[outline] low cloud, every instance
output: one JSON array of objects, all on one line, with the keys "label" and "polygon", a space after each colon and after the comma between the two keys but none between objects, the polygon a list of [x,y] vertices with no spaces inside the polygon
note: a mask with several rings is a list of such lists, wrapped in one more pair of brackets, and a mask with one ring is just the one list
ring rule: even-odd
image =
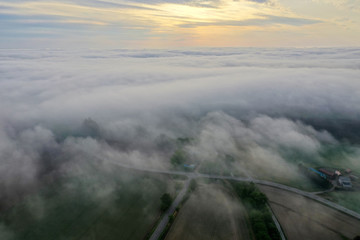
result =
[{"label": "low cloud", "polygon": [[[324,155],[329,147],[351,146],[351,150],[342,155],[343,162],[357,168],[359,153],[355,138],[350,138],[345,132],[356,132],[360,115],[360,99],[358,82],[360,66],[358,49],[343,48],[335,49],[230,49],[131,50],[85,51],[0,50],[0,158],[1,208],[5,209],[22,199],[24,195],[34,192],[43,184],[52,183],[56,179],[75,176],[89,180],[96,190],[90,194],[97,200],[112,193],[115,183],[110,183],[106,189],[98,189],[96,184],[98,175],[107,176],[115,166],[130,165],[141,168],[172,169],[170,158],[179,147],[178,138],[188,138],[191,142],[182,146],[189,160],[204,166],[208,163],[227,170],[229,175],[232,170],[246,173],[258,178],[278,176],[288,179],[298,177],[297,164],[303,162],[310,165],[328,163]],[[33,202],[40,207],[42,199]],[[12,234],[0,230],[0,234]]]},{"label": "low cloud", "polygon": [[189,109],[220,109],[235,106],[240,111],[252,111],[264,113],[294,114],[304,116],[316,115],[321,116],[342,116],[353,119],[358,118],[360,112],[357,82],[360,66],[358,60],[359,49],[312,49],[306,50],[296,49],[275,51],[263,49],[210,49],[189,51],[130,51],[126,50],[112,51],[69,52],[57,51],[2,50],[0,58],[2,78],[1,85],[2,118],[36,123],[47,121],[53,123],[71,120],[79,123],[87,117],[95,118],[101,122],[135,114],[151,114],[155,111]]},{"label": "low cloud", "polygon": [[324,144],[337,144],[337,142],[328,132],[324,131],[320,132],[315,130],[310,126],[284,118],[272,118],[268,116],[259,116],[251,119],[246,123],[222,112],[213,112],[206,115],[200,122],[199,133],[195,135],[196,143],[187,147],[190,156],[197,161],[223,162],[227,155],[236,158],[236,165],[240,169],[252,171],[255,176],[276,176],[280,174],[284,177],[291,178],[291,175],[298,175],[297,164],[301,163],[302,159],[288,159],[289,155],[299,153],[310,156],[314,159],[321,159],[320,152]]}]

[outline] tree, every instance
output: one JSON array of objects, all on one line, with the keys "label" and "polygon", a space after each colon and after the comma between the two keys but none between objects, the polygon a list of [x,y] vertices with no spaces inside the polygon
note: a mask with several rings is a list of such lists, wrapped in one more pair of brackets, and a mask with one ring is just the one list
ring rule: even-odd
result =
[{"label": "tree", "polygon": [[252,200],[252,204],[254,204],[256,208],[260,209],[266,206],[267,200],[267,199],[266,195],[257,190],[257,191],[252,192],[250,196]]},{"label": "tree", "polygon": [[197,181],[195,179],[191,179],[189,187],[190,191],[192,191],[192,192],[196,190],[197,186]]},{"label": "tree", "polygon": [[161,211],[165,211],[170,207],[172,202],[172,199],[170,195],[171,194],[165,193],[161,196],[160,200],[161,198],[161,208],[160,206]]},{"label": "tree", "polygon": [[181,150],[179,150],[175,151],[175,152],[171,158],[171,162],[174,166],[179,165],[185,163],[186,159],[185,157],[185,153]]}]

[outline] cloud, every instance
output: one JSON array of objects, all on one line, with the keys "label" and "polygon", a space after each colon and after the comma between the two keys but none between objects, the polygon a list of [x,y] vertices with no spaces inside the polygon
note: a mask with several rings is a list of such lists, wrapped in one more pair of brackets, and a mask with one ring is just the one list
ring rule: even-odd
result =
[{"label": "cloud", "polygon": [[202,7],[208,7],[212,8],[220,5],[223,1],[221,0],[153,0],[149,1],[143,0],[133,0],[133,2],[138,2],[150,4],[154,4],[169,3],[177,4],[181,5],[181,4],[193,6]]},{"label": "cloud", "polygon": [[259,3],[265,3],[270,1],[268,0],[246,0],[249,1]]},{"label": "cloud", "polygon": [[202,22],[194,23],[182,24],[179,26],[187,28],[189,27],[210,26],[261,26],[279,24],[295,26],[300,26],[312,24],[320,23],[323,21],[313,19],[301,18],[284,17],[280,16],[276,16],[264,15],[263,17],[238,21],[228,21],[206,22]]},{"label": "cloud", "polygon": [[33,191],[37,186],[42,173],[51,170],[46,168],[51,166],[51,162],[43,162],[42,159],[44,153],[49,152],[55,153],[58,146],[54,139],[54,135],[47,129],[40,126],[36,126],[19,132],[14,129],[11,125],[0,122],[0,140],[1,144],[0,151],[0,177],[1,187],[3,190],[0,196],[1,201],[0,205],[1,209],[6,208],[14,201],[22,198],[27,193]]},{"label": "cloud", "polygon": [[[130,3],[132,2],[125,3],[121,3],[113,1],[108,1],[94,0],[90,1],[79,0],[75,1],[69,1],[69,3],[73,3],[75,2],[78,4],[85,6],[97,7],[112,8],[131,9],[137,9],[148,10],[152,10],[152,8],[148,7],[140,6]],[[137,1],[132,1],[135,2]]]},{"label": "cloud", "polygon": [[[201,119],[198,129],[194,134],[196,142],[186,148],[190,156],[197,161],[202,162],[216,162],[226,169],[226,156],[231,156],[236,159],[236,163],[232,166],[232,170],[242,171],[246,170],[252,172],[253,176],[263,178],[280,175],[284,178],[290,179],[300,177],[297,168],[297,164],[304,159],[293,159],[295,154],[299,153],[310,156],[314,159],[321,159],[320,153],[324,145],[329,144],[337,144],[337,141],[326,131],[317,131],[310,126],[284,118],[272,118],[268,116],[258,116],[250,119],[246,122],[237,119],[223,112],[211,112]],[[289,154],[291,151],[293,155]]]},{"label": "cloud", "polygon": [[2,50],[0,55],[2,80],[0,84],[2,117],[20,121],[62,122],[67,120],[78,121],[90,117],[105,121],[121,116],[130,116],[134,114],[146,114],[150,111],[190,108],[212,109],[235,106],[243,111],[253,111],[265,113],[294,114],[299,116],[342,116],[355,120],[360,114],[357,83],[358,73],[360,66],[357,60],[359,49],[292,49],[286,50],[248,49],[211,49],[187,51],[180,50],[160,51],[134,51],[128,50],[106,51],[79,51],[75,52],[57,51]]},{"label": "cloud", "polygon": [[256,118],[251,121],[251,129],[261,135],[262,137],[258,142],[262,144],[275,144],[274,148],[278,146],[285,148],[297,149],[302,152],[309,153],[315,153],[320,150],[321,145],[320,140],[323,142],[336,143],[336,140],[327,132],[318,132],[310,126],[306,126],[300,122],[294,122],[287,119],[273,119],[266,116]]},{"label": "cloud", "polygon": [[[286,172],[290,178],[298,162],[327,162],[322,155],[327,146],[341,146],[343,138],[347,138],[346,131],[356,132],[360,111],[360,99],[358,82],[360,50],[355,48],[304,49],[222,48],[202,49],[145,50],[76,50],[72,51],[56,50],[0,50],[0,57],[0,163],[2,194],[9,199],[16,198],[26,191],[34,191],[40,183],[57,177],[89,171],[90,165],[95,163],[106,172],[116,164],[126,164],[149,168],[171,168],[169,159],[177,147],[176,139],[180,137],[192,137],[194,141],[184,148],[191,158],[201,162],[210,161],[228,168],[225,158],[229,155],[237,157],[232,169],[246,169],[256,176],[258,169],[272,174]],[[353,151],[344,157],[349,164],[355,166],[359,151]],[[336,131],[331,126],[342,126],[340,133]],[[355,138],[349,138],[348,142],[353,143]]]},{"label": "cloud", "polygon": [[331,4],[339,8],[344,8],[355,11],[359,11],[360,10],[359,5],[360,1],[358,0],[312,0],[315,2],[319,2],[329,4]]},{"label": "cloud", "polygon": [[[79,199],[78,204],[91,206],[98,205],[107,209],[114,207],[120,193],[136,193],[146,202],[147,196],[154,191],[168,191],[145,178],[133,180],[132,172],[128,175],[117,168],[123,165],[155,169],[174,169],[169,159],[180,146],[178,138],[190,138],[190,142],[181,146],[189,163],[196,163],[200,171],[228,175],[232,174],[287,183],[308,184],[298,170],[297,164],[302,162],[306,166],[323,166],[340,162],[344,166],[358,171],[360,151],[355,138],[347,138],[347,130],[359,137],[360,98],[359,91],[360,50],[356,48],[302,49],[228,48],[194,49],[146,50],[117,49],[113,50],[16,50],[6,49],[0,50],[0,168],[0,211],[20,202],[29,219],[43,223],[53,216],[54,205],[46,196],[33,194],[56,184],[57,195],[62,204],[74,205],[74,199]],[[0,222],[0,238],[15,239],[18,233]],[[332,126],[340,126],[340,135],[335,135]]]},{"label": "cloud", "polygon": [[[0,17],[3,21],[0,29],[1,41],[4,46],[15,48],[32,46],[32,48],[47,45],[46,47],[80,47],[89,46],[98,48],[102,44],[115,47],[136,47],[140,45],[145,47],[175,46],[180,44],[184,46],[250,46],[282,46],[286,45],[295,46],[311,46],[318,45],[325,46],[357,44],[355,40],[358,33],[356,26],[358,19],[356,14],[346,14],[346,10],[342,10],[338,15],[330,14],[329,5],[325,4],[327,11],[322,11],[323,4],[315,3],[299,6],[292,3],[277,1],[273,1],[193,0],[175,1],[177,0],[131,1],[95,0],[91,1],[78,0],[74,1],[34,1],[3,1],[0,5]],[[346,17],[351,21],[337,21]],[[201,31],[197,31],[193,28],[202,26]],[[236,33],[228,26],[237,27]],[[320,32],[315,38],[312,32]],[[260,39],[269,39],[265,42]]]}]

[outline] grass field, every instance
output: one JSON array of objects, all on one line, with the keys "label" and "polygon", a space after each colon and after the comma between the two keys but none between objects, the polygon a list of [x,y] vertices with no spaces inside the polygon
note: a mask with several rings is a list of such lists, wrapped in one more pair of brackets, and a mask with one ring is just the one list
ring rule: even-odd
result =
[{"label": "grass field", "polygon": [[262,192],[266,194],[269,200],[270,205],[279,221],[288,239],[294,240],[310,239],[332,239],[336,240],[351,239],[360,234],[360,221],[354,218],[319,203],[315,201],[293,193],[286,191],[266,186],[259,186]]},{"label": "grass field", "polygon": [[304,175],[297,175],[292,178],[285,178],[281,176],[267,176],[261,179],[279,183],[285,185],[296,188],[306,191],[313,192],[326,190],[331,188],[331,185],[319,178],[319,180],[318,181],[314,181],[310,178]]},{"label": "grass field", "polygon": [[360,192],[350,191],[334,191],[336,192],[332,192],[321,195],[323,197],[329,200],[339,204],[347,208],[360,213]]},{"label": "grass field", "polygon": [[246,177],[246,173],[245,175],[244,172],[233,166],[232,165],[228,166],[227,166],[220,162],[217,162],[203,161],[198,168],[199,173],[210,174],[227,176]]},{"label": "grass field", "polygon": [[249,229],[246,222],[246,215],[245,210],[238,200],[229,195],[229,194],[222,184],[210,183],[200,183],[194,193],[193,192],[188,200],[181,209],[166,238],[166,240],[210,240],[220,239],[250,239],[249,233]]},{"label": "grass field", "polygon": [[135,172],[123,171],[117,169],[100,176],[80,176],[45,188],[38,194],[27,197],[23,202],[4,214],[1,219],[2,230],[6,231],[8,239],[1,240],[52,240],[63,239],[76,240],[99,239],[103,240],[120,239],[143,239],[150,230],[160,214],[160,198],[163,193],[168,192],[174,195],[177,181],[161,175],[148,175]]}]

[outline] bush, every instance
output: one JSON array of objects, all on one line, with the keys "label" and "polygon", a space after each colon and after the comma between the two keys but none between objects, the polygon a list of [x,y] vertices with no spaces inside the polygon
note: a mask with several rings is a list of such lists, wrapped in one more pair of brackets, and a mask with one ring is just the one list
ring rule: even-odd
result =
[{"label": "bush", "polygon": [[174,166],[184,164],[186,160],[185,153],[181,150],[177,150],[173,155],[170,160],[171,162]]},{"label": "bush", "polygon": [[189,188],[191,192],[195,191],[197,187],[197,181],[194,179],[193,178],[190,182]]},{"label": "bush", "polygon": [[161,211],[165,211],[170,207],[172,202],[172,199],[170,195],[171,194],[165,193],[161,196],[160,200],[161,198],[161,208],[160,206]]},{"label": "bush", "polygon": [[250,223],[254,233],[257,240],[276,240],[281,239],[280,235],[272,219],[272,217],[267,207],[267,197],[252,183],[249,184],[245,183],[232,183],[233,186],[236,193],[244,202],[247,207],[249,214]]}]

